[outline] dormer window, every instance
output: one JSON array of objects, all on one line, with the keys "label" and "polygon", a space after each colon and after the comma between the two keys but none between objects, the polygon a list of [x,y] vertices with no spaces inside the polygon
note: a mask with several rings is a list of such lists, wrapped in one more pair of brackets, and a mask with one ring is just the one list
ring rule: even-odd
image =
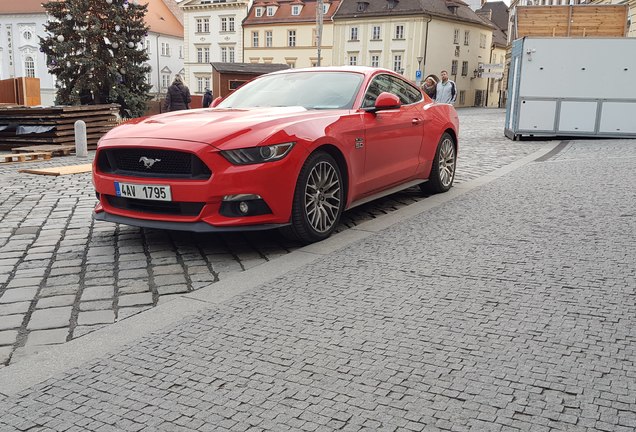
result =
[{"label": "dormer window", "polygon": [[367,10],[369,3],[367,2],[358,2],[357,5],[357,11],[360,12],[364,12]]},{"label": "dormer window", "polygon": [[300,15],[301,9],[302,9],[302,5],[292,5],[291,12],[291,14],[294,16],[296,16]]},{"label": "dormer window", "polygon": [[263,7],[256,7],[255,10],[255,17],[261,17],[263,15],[264,9]]},{"label": "dormer window", "polygon": [[274,15],[276,11],[276,7],[274,6],[267,6],[266,11],[266,15],[269,16],[274,16]]},{"label": "dormer window", "polygon": [[323,15],[327,14],[328,11],[330,6],[328,3],[324,3],[323,6]]},{"label": "dormer window", "polygon": [[387,0],[387,5],[389,10],[393,9],[397,5],[398,1],[399,0]]}]

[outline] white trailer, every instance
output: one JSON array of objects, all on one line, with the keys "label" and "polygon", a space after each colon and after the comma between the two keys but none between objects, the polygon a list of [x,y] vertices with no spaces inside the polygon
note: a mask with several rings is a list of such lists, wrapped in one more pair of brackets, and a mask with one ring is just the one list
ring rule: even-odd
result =
[{"label": "white trailer", "polygon": [[636,137],[636,38],[550,38],[526,37],[513,41],[508,84],[508,97],[506,108],[505,135],[513,140],[529,136]]}]

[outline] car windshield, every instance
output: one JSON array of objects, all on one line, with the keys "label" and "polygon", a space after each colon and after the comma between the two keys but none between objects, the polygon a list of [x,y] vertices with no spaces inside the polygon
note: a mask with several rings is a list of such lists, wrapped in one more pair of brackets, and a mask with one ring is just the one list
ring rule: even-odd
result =
[{"label": "car windshield", "polygon": [[363,79],[363,74],[346,72],[312,71],[300,71],[275,74],[264,76],[246,84],[238,89],[219,104],[219,108],[283,107],[294,106],[300,106],[309,109],[351,109]]}]

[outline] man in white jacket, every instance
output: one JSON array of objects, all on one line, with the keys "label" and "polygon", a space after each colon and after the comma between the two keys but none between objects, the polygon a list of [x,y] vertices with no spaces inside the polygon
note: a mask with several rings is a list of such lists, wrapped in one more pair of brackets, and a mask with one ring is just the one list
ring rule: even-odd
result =
[{"label": "man in white jacket", "polygon": [[456,86],[454,81],[448,79],[448,73],[446,70],[442,70],[440,76],[441,78],[437,85],[436,97],[435,101],[439,103],[446,103],[454,105],[455,104],[457,92],[456,91]]}]

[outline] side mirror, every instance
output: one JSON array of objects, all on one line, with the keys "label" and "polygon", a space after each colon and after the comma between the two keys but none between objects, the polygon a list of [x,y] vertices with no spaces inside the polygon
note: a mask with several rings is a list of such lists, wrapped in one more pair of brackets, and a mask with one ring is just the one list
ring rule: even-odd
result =
[{"label": "side mirror", "polygon": [[213,108],[217,106],[222,100],[223,98],[219,96],[220,97],[217,97],[211,102],[210,107]]},{"label": "side mirror", "polygon": [[368,108],[367,107],[366,111],[375,112],[383,110],[395,109],[399,109],[401,107],[401,103],[399,97],[391,93],[387,92],[382,92],[376,99],[374,107]]}]

